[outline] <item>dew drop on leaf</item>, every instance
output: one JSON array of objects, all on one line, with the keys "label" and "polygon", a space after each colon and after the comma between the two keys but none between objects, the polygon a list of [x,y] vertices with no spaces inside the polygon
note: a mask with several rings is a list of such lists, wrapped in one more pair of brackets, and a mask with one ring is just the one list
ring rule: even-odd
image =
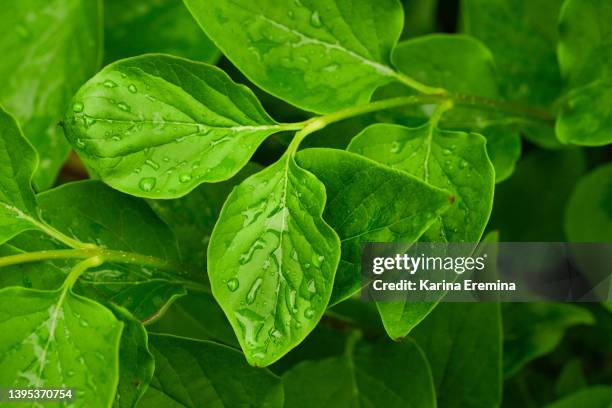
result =
[{"label": "dew drop on leaf", "polygon": [[139,187],[142,191],[147,192],[152,191],[156,184],[156,179],[152,177],[146,177],[148,178],[143,178],[139,183]]},{"label": "dew drop on leaf", "polygon": [[308,319],[311,319],[314,315],[315,313],[313,309],[311,308],[307,308],[304,312],[304,317]]},{"label": "dew drop on leaf", "polygon": [[235,292],[238,288],[239,287],[239,283],[238,279],[234,278],[227,280],[227,287],[231,292]]},{"label": "dew drop on leaf", "polygon": [[261,286],[262,282],[263,284],[263,279],[260,277],[258,277],[253,284],[250,289],[247,295],[246,299],[246,303],[248,304],[252,304],[255,300],[257,296],[258,291]]},{"label": "dew drop on leaf", "polygon": [[192,178],[192,176],[191,175],[187,173],[184,173],[179,176],[179,182],[184,183],[185,183],[189,182]]},{"label": "dew drop on leaf", "polygon": [[310,23],[313,27],[318,28],[322,27],[323,24],[319,14],[316,10],[315,12],[313,12],[310,19]]},{"label": "dew drop on leaf", "polygon": [[144,164],[148,165],[150,167],[155,170],[158,170],[160,166],[159,165],[158,163],[153,160],[149,159],[145,160]]},{"label": "dew drop on leaf", "polygon": [[77,113],[83,112],[84,108],[84,104],[81,102],[77,102],[73,104],[73,111]]},{"label": "dew drop on leaf", "polygon": [[108,88],[113,88],[117,86],[118,85],[114,82],[110,80],[105,80],[107,81],[104,81],[103,85]]},{"label": "dew drop on leaf", "polygon": [[128,87],[128,90],[132,93],[137,93],[137,89],[135,85],[134,84],[130,84]]},{"label": "dew drop on leaf", "polygon": [[130,106],[123,102],[119,102],[117,105],[118,108],[124,111],[129,112],[131,110]]}]

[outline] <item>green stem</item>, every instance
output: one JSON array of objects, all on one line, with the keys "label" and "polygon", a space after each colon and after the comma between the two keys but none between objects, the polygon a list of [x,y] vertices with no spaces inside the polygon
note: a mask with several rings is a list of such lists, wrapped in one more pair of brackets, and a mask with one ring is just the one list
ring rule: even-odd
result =
[{"label": "green stem", "polygon": [[92,248],[51,250],[32,252],[8,256],[0,258],[0,267],[26,263],[37,262],[56,259],[85,259],[95,257],[99,257],[105,261],[154,267],[162,269],[181,270],[179,266],[168,261],[150,256],[122,251],[102,249],[98,247]]},{"label": "green stem", "polygon": [[52,238],[60,242],[69,247],[77,249],[90,249],[97,248],[96,244],[84,243],[72,238],[53,228],[42,222],[28,216],[28,220],[40,230]]},{"label": "green stem", "polygon": [[435,94],[446,94],[447,92],[445,89],[436,87],[431,87],[424,84],[418,81],[399,72],[395,71],[393,77],[399,82],[421,93],[426,95]]},{"label": "green stem", "polygon": [[91,268],[96,267],[100,265],[104,262],[103,258],[99,256],[95,256],[86,259],[82,261],[73,267],[67,277],[63,285],[63,292],[62,297],[65,295],[66,291],[71,289],[74,285],[77,279],[87,270]]}]

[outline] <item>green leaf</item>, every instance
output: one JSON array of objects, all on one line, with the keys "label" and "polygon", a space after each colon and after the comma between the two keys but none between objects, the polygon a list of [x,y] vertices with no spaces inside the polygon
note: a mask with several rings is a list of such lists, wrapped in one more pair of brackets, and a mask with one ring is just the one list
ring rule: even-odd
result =
[{"label": "green leaf", "polygon": [[489,228],[499,230],[503,242],[562,242],[566,241],[563,231],[563,213],[573,187],[585,170],[586,162],[582,150],[573,149],[550,152],[539,150],[534,150],[525,155],[518,165],[514,175],[508,180],[497,187],[494,206]]},{"label": "green leaf", "polygon": [[[440,215],[431,227],[421,236],[420,240],[435,242],[458,242],[477,243],[481,237],[488,220],[492,206],[495,177],[493,168],[487,156],[484,138],[478,134],[444,131],[437,129],[431,122],[417,128],[409,128],[397,125],[386,124],[372,125],[355,137],[347,149],[397,169],[407,172],[428,183],[451,192],[456,202],[449,210]],[[381,315],[386,330],[390,337],[397,340],[403,338],[435,307],[435,303],[415,302],[378,302],[377,306]]]},{"label": "green leaf", "polygon": [[[22,286],[26,288],[39,289],[46,289],[61,286],[67,276],[67,272],[50,262],[39,262],[35,263],[26,263],[7,266],[3,266],[0,270],[0,288],[5,288],[11,286]],[[0,257],[24,254],[24,251],[12,245],[5,244],[0,247]]]},{"label": "green leaf", "polygon": [[31,145],[23,136],[14,118],[0,108],[0,160],[3,164],[0,168],[0,245],[14,236],[26,230],[36,229],[38,216],[36,206],[36,202],[31,185],[31,180],[38,163],[38,157]]},{"label": "green leaf", "polygon": [[286,128],[269,117],[250,90],[233,82],[224,72],[213,66],[164,55],[148,55],[119,61],[106,67],[79,90],[66,114],[67,137],[86,164],[105,182],[114,188],[132,195],[154,198],[174,198],[184,195],[203,182],[216,182],[229,179],[245,165],[258,146],[271,134]]},{"label": "green leaf", "polygon": [[[170,263],[179,259],[176,240],[168,228],[142,200],[122,194],[95,180],[65,184],[37,196],[42,218],[58,230],[82,242],[90,242],[107,249],[152,256]],[[158,317],[172,301],[185,293],[181,282],[185,277],[183,271],[179,270],[168,272],[136,264],[107,263],[84,273],[77,288],[79,292],[123,306],[141,320],[149,322]],[[117,212],[109,211],[108,208],[116,208]],[[42,237],[42,241],[48,241],[48,237]]]},{"label": "green leaf", "polygon": [[609,408],[612,400],[612,387],[608,386],[591,386],[577,392],[554,403],[546,406],[546,408],[573,408],[578,407],[601,408]]},{"label": "green leaf", "polygon": [[323,217],[338,234],[341,240],[341,258],[335,280],[331,303],[337,303],[349,297],[359,290],[362,284],[360,269],[362,244],[369,242],[414,242],[429,228],[448,207],[454,198],[446,191],[431,186],[408,174],[387,167],[357,155],[339,150],[322,148],[302,150],[297,157],[299,165],[311,172],[325,185],[328,197]]},{"label": "green leaf", "polygon": [[[403,73],[431,86],[441,87],[458,94],[477,96],[492,99],[500,99],[494,61],[491,52],[479,41],[469,36],[464,35],[434,34],[402,42],[393,51],[392,57],[394,65]],[[487,139],[487,151],[495,168],[497,182],[504,180],[512,173],[515,162],[519,159],[521,147],[520,135],[515,126],[499,124],[509,120],[506,116],[500,118],[498,114],[485,111],[456,107],[441,118],[440,125],[444,129],[473,131],[484,135]],[[427,110],[420,108],[403,109],[401,113],[427,120]],[[394,95],[404,90],[395,86],[388,86],[389,91]]]},{"label": "green leaf", "polygon": [[162,317],[150,326],[147,327],[151,332],[160,333],[192,338],[202,340],[212,340],[236,347],[240,347],[239,346],[236,336],[223,311],[215,300],[211,293],[191,291],[187,295],[174,302]]},{"label": "green leaf", "polygon": [[244,0],[185,0],[186,5],[207,34],[231,61],[253,82],[264,90],[301,108],[316,112],[332,112],[342,108],[367,102],[376,88],[395,79],[398,74],[390,67],[389,56],[400,35],[403,24],[403,12],[398,0],[382,0],[375,3],[365,1],[353,2],[310,0],[290,2],[281,7],[274,0],[260,0],[256,2]]},{"label": "green leaf", "polygon": [[122,325],[109,310],[90,300],[74,294],[66,287],[51,291],[40,291],[21,288],[7,288],[0,291],[0,330],[3,334],[0,338],[0,383],[8,387],[21,389],[70,387],[75,389],[75,401],[81,406],[110,406],[114,397],[119,375],[119,347]]},{"label": "green leaf", "polygon": [[153,377],[155,366],[155,362],[153,356],[148,349],[148,342],[147,333],[144,327],[126,310],[116,306],[111,307],[117,319],[124,323],[124,328],[121,337],[119,356],[119,381],[113,406],[116,408],[129,408],[134,407],[147,390],[149,384]]},{"label": "green leaf", "polygon": [[492,52],[497,66],[502,94],[511,100],[529,103],[544,107],[549,107],[561,91],[561,80],[556,56],[557,30],[557,22],[558,12],[563,0],[516,0],[512,2],[505,0],[464,0],[462,4],[461,22],[463,31],[481,40]]},{"label": "green leaf", "polygon": [[397,125],[383,124],[372,125],[356,136],[349,146],[348,150],[368,157],[376,161],[406,172],[434,186],[450,191],[457,203],[439,217],[438,221],[425,233],[424,239],[436,242],[478,242],[488,220],[492,205],[494,184],[494,171],[486,152],[485,139],[478,134],[446,131],[439,130],[435,125],[430,123],[417,128],[409,128]]},{"label": "green leaf", "polygon": [[600,146],[612,143],[612,108],[610,108],[612,99],[612,45],[594,59],[591,60],[572,84],[572,88],[563,99],[555,128],[557,136],[561,142],[587,146]]},{"label": "green leaf", "polygon": [[559,62],[563,75],[567,78],[571,78],[575,75],[580,73],[590,60],[605,48],[612,46],[612,27],[608,24],[612,16],[612,5],[604,0],[566,0],[561,9],[558,26],[559,30],[559,43],[557,49]]},{"label": "green leaf", "polygon": [[298,408],[306,407],[335,408],[369,406],[430,408],[436,406],[435,393],[430,369],[422,352],[414,342],[408,341],[397,344],[390,344],[386,342],[360,343],[355,346],[349,345],[347,352],[343,356],[330,358],[319,361],[304,361],[282,376],[287,407]]},{"label": "green leaf", "polygon": [[183,261],[194,267],[197,280],[206,279],[206,251],[214,225],[218,218],[222,207],[233,187],[241,182],[247,177],[262,169],[260,165],[250,162],[237,174],[231,179],[225,182],[201,185],[185,196],[174,200],[148,200],[149,205],[155,212],[173,231],[177,237]]},{"label": "green leaf", "polygon": [[288,151],[279,161],[262,171],[248,178],[234,189],[226,201],[212,235],[208,251],[208,271],[213,293],[232,325],[248,360],[252,365],[263,366],[270,364],[301,342],[319,321],[328,304],[340,255],[340,244],[338,236],[321,218],[326,199],[324,185],[310,173],[300,168]]},{"label": "green leaf", "polygon": [[568,241],[576,242],[612,242],[612,163],[602,166],[580,179],[570,197],[565,214],[565,230]]},{"label": "green leaf", "polygon": [[105,59],[107,63],[123,58],[149,53],[165,53],[205,62],[213,63],[219,58],[219,52],[212,42],[205,35],[189,13],[181,0],[132,0],[128,2],[117,0],[105,0]]},{"label": "green leaf", "polygon": [[97,71],[102,57],[102,0],[7,0],[0,10],[0,26],[7,27],[0,43],[0,53],[3,57],[0,63],[0,102],[18,118],[27,137],[41,156],[40,166],[35,175],[35,184],[38,189],[46,189],[52,185],[69,151],[69,146],[58,123],[71,97],[81,84]]},{"label": "green leaf", "polygon": [[508,378],[515,374],[527,363],[554,350],[560,342],[566,329],[576,325],[587,324],[594,324],[594,318],[587,310],[570,304],[552,303],[510,303],[503,306],[504,334],[504,376]]},{"label": "green leaf", "polygon": [[443,407],[461,407],[488,408],[500,405],[502,392],[502,330],[500,305],[492,303],[441,303],[431,312],[429,316],[414,329],[411,334],[423,351],[430,365],[437,393],[438,406]]},{"label": "green leaf", "polygon": [[[562,82],[556,55],[557,37],[557,16],[563,0],[466,0],[462,2],[461,21],[462,30],[482,41],[491,51],[495,60],[501,93],[508,100],[541,109],[551,109],[562,89]],[[525,124],[523,128],[526,137],[533,142],[547,148],[558,148],[559,144],[551,128],[547,126]]]},{"label": "green leaf", "polygon": [[249,367],[240,353],[231,348],[208,341],[196,341],[169,336],[153,335],[150,339],[150,346],[156,361],[155,378],[139,406],[151,408],[188,407],[243,407],[281,408],[283,404],[283,391],[279,379],[267,370]]}]

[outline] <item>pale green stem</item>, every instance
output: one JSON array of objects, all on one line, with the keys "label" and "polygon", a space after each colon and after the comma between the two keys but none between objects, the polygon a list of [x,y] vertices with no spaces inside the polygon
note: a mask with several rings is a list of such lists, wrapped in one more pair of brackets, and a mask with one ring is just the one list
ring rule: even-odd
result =
[{"label": "pale green stem", "polygon": [[95,248],[75,249],[66,249],[39,251],[7,256],[0,258],[0,267],[26,263],[37,262],[58,259],[84,259],[94,257],[99,257],[107,261],[128,264],[134,264],[172,270],[180,269],[179,266],[167,261],[157,258],[145,255],[114,250],[109,250],[96,247]]},{"label": "pale green stem", "polygon": [[55,229],[49,226],[43,222],[38,221],[32,218],[29,218],[29,221],[33,224],[40,230],[49,236],[62,243],[72,248],[79,249],[90,249],[97,248],[96,244],[84,243],[70,237]]},{"label": "pale green stem", "polygon": [[88,258],[80,262],[72,268],[65,281],[63,285],[63,290],[62,299],[64,295],[65,297],[65,293],[73,287],[77,279],[87,270],[98,266],[102,264],[105,260],[100,256],[93,256],[95,257]]},{"label": "pale green stem", "polygon": [[393,77],[399,82],[421,93],[426,95],[435,94],[446,94],[447,92],[445,89],[436,87],[431,87],[424,84],[418,81],[399,72],[395,71]]}]

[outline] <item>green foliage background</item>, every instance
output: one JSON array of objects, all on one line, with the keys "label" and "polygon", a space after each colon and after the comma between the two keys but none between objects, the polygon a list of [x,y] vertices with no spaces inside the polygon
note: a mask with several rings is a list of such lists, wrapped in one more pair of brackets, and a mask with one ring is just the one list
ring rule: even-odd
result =
[{"label": "green foliage background", "polygon": [[0,340],[0,388],[72,387],[76,392],[72,403],[47,402],[42,405],[89,407],[547,407],[612,407],[612,308],[610,304],[361,302],[359,266],[363,242],[469,242],[534,241],[612,242],[612,3],[606,0],[232,0],[5,0],[0,7],[0,24],[8,29],[0,40]]}]

